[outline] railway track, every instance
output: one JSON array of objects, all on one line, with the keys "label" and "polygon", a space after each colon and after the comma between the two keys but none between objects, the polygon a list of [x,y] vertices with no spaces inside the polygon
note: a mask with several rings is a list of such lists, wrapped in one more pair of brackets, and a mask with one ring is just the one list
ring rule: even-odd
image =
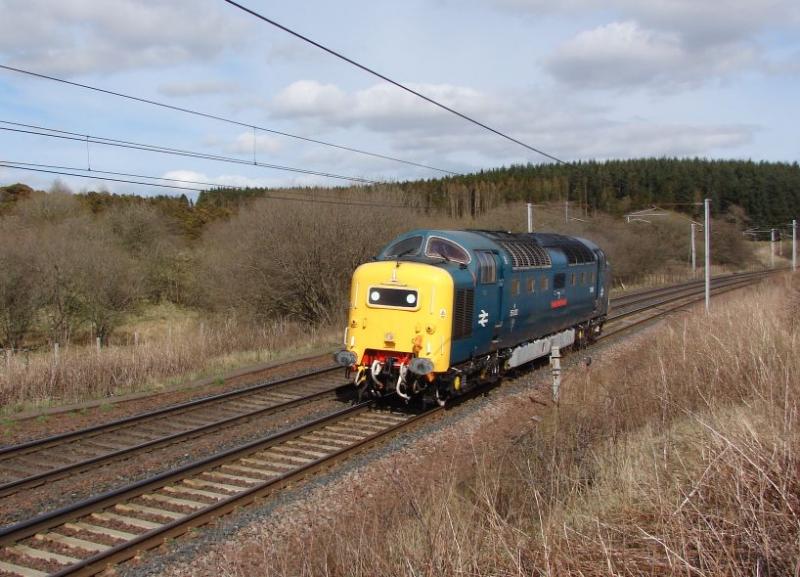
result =
[{"label": "railway track", "polygon": [[[672,294],[655,303],[637,305],[624,311],[612,311],[608,318],[608,325],[601,338],[606,339],[627,332],[631,329],[676,311],[687,310],[686,306],[704,301],[704,287],[695,287],[680,294]],[[749,286],[779,271],[762,271],[746,278],[730,279],[722,283],[712,284],[711,291],[714,297],[735,290]],[[642,316],[646,313],[650,313],[646,316]]]},{"label": "railway track", "polygon": [[441,410],[437,408],[418,414],[382,409],[373,401],[347,408],[311,422],[117,490],[4,529],[0,533],[0,571],[24,577],[43,577],[47,575],[91,575],[133,556],[140,550],[158,546],[166,539],[174,537],[268,494],[296,479],[333,464]]},{"label": "railway track", "polygon": [[[439,407],[415,414],[382,408],[372,401],[349,407],[313,421],[101,495],[0,530],[0,572],[23,577],[41,577],[45,575],[91,575],[178,535],[268,494],[299,478],[332,465],[440,411]],[[609,320],[615,322],[651,310],[657,314],[626,324],[625,330],[702,299],[702,288],[692,285],[678,290],[664,289],[660,301],[651,290],[629,296]],[[715,295],[751,284],[770,273],[750,273],[740,276],[718,278],[713,287]]]},{"label": "railway track", "polygon": [[[627,307],[656,299],[662,299],[669,296],[679,295],[685,292],[702,292],[704,288],[704,279],[699,279],[667,286],[637,291],[612,298],[611,303],[613,309],[627,308]],[[712,288],[747,279],[761,278],[789,269],[782,268],[777,269],[736,273],[718,276],[711,279]]]},{"label": "railway track", "polygon": [[0,498],[15,492],[114,461],[233,426],[333,395],[346,382],[337,367],[331,367],[301,375],[260,384],[172,406],[92,427],[40,439],[0,449]]},{"label": "railway track", "polygon": [[[614,321],[652,309],[653,307],[671,303],[691,296],[704,294],[704,281],[692,281],[658,289],[650,289],[611,299],[610,313],[608,317],[608,322]],[[727,287],[738,288],[780,272],[785,269],[776,270],[759,271],[716,277],[711,280],[711,288],[714,292]]]}]

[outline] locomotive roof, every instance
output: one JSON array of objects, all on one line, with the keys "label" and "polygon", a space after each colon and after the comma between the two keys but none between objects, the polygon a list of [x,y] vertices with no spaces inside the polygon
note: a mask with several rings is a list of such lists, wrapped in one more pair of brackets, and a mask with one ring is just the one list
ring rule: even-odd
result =
[{"label": "locomotive roof", "polygon": [[552,233],[516,233],[498,230],[447,230],[417,229],[399,236],[393,243],[400,239],[418,236],[437,236],[455,241],[470,251],[485,249],[499,249],[507,253],[513,268],[550,267],[554,261],[573,264],[593,263],[596,259],[595,251],[598,247],[592,242],[582,238]]}]

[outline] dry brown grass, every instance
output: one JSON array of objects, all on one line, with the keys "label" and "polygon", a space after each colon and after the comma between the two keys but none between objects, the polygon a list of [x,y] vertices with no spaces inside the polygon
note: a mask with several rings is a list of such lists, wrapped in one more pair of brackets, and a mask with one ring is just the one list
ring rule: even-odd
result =
[{"label": "dry brown grass", "polygon": [[658,340],[625,353],[614,363],[585,371],[566,380],[559,409],[548,410],[534,431],[514,440],[494,441],[474,447],[471,459],[445,463],[439,472],[423,471],[386,484],[386,499],[360,509],[355,503],[352,512],[279,548],[268,541],[224,561],[219,569],[225,575],[611,575],[658,575],[707,576],[796,575],[800,567],[800,428],[797,421],[800,396],[800,329],[786,320],[788,282],[755,288],[716,306],[710,319],[699,313],[673,322],[658,334]]},{"label": "dry brown grass", "polygon": [[0,405],[3,413],[7,414],[33,407],[64,404],[146,390],[155,390],[168,385],[203,376],[221,375],[226,370],[288,356],[294,356],[323,349],[334,344],[339,331],[324,327],[310,327],[290,322],[274,322],[258,325],[233,319],[202,322],[194,318],[184,318],[168,323],[141,323],[137,346],[133,344],[133,335],[127,335],[128,344],[118,344],[98,350],[93,346],[68,346],[59,350],[58,363],[52,349],[46,352],[18,353],[5,357],[0,354]]}]

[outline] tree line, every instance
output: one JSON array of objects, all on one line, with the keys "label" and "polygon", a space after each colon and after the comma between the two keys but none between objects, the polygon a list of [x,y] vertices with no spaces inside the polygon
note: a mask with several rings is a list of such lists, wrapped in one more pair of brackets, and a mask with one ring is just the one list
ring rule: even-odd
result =
[{"label": "tree line", "polygon": [[[199,238],[208,224],[235,214],[240,208],[258,198],[268,198],[273,195],[367,201],[402,205],[421,210],[427,214],[474,218],[508,202],[529,201],[540,203],[569,201],[576,209],[587,213],[602,212],[618,215],[654,204],[668,206],[697,218],[703,213],[699,204],[705,198],[712,198],[712,214],[725,215],[733,207],[741,207],[749,223],[759,226],[783,224],[800,215],[800,164],[792,163],[727,160],[660,158],[626,160],[589,161],[561,164],[516,165],[450,177],[362,186],[306,187],[287,189],[250,188],[217,188],[201,192],[194,203],[184,195],[143,197],[136,194],[114,194],[92,191],[77,195],[83,205],[96,214],[117,205],[149,205],[177,223],[183,235],[191,239]],[[0,188],[0,215],[18,200],[29,197],[33,191],[23,183]]]}]

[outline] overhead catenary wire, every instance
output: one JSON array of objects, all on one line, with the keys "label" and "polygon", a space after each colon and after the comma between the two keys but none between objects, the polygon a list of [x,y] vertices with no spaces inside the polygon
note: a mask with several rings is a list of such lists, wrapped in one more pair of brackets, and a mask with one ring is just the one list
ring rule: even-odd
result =
[{"label": "overhead catenary wire", "polygon": [[316,41],[255,11],[233,0],[223,0],[227,3],[243,11],[260,20],[284,31],[291,35],[320,49],[370,74],[465,120],[529,150],[561,164],[566,164],[567,162],[553,155],[526,143],[440,102],[414,89],[344,55]]},{"label": "overhead catenary wire", "polygon": [[399,158],[354,147],[339,144],[278,130],[209,113],[120,92],[91,85],[77,82],[0,63],[0,69],[100,93],[192,115],[264,132],[362,155],[435,171],[450,175],[457,175],[461,173],[426,164]]},{"label": "overhead catenary wire", "polygon": [[[82,178],[101,181],[106,181],[194,192],[209,192],[210,188],[201,188],[194,186],[182,186],[161,184],[139,180],[105,177],[92,174],[82,174],[78,172],[87,170],[76,167],[57,167],[53,165],[48,165],[0,160],[0,167],[17,170]],[[408,205],[392,204],[343,199],[321,199],[317,197],[303,197],[283,196],[265,192],[264,199],[273,200],[327,204],[342,206],[352,206],[380,208],[388,207],[414,210],[423,208]],[[174,179],[134,174],[130,173],[116,173],[108,171],[91,170],[93,173],[126,175],[132,178],[183,182],[189,184],[209,184],[220,189],[233,188],[229,186],[186,180]],[[48,166],[53,168],[43,168]]]},{"label": "overhead catenary wire", "polygon": [[319,176],[364,184],[379,184],[379,181],[372,180],[360,177],[348,176],[327,172],[253,161],[244,159],[162,146],[83,134],[2,120],[0,123],[25,128],[13,128],[6,126],[0,126],[0,130],[4,131],[41,136],[58,139],[76,141],[163,154],[253,166],[303,174]]},{"label": "overhead catenary wire", "polygon": [[[192,189],[195,190],[224,190],[239,189],[244,187],[233,184],[228,184],[187,179],[174,178],[161,176],[160,177],[144,175],[135,173],[101,170],[94,168],[86,168],[38,163],[24,162],[6,159],[8,160],[0,160],[7,165],[16,165],[16,168],[28,167],[55,170],[65,170],[86,172],[94,174],[136,178],[160,181],[175,182],[182,184],[190,184],[208,187],[207,189]],[[337,188],[324,188],[314,191],[314,198],[318,198],[321,193],[330,196],[337,194]],[[381,204],[381,206],[386,206],[405,207],[405,205],[387,205]],[[248,188],[266,188],[268,187],[251,186]],[[299,190],[304,187],[298,187]]]},{"label": "overhead catenary wire", "polygon": [[[15,165],[15,167],[27,167],[57,170],[68,170],[89,172],[93,174],[98,174],[139,178],[198,185],[213,188],[231,188],[231,185],[186,179],[181,179],[166,177],[157,177],[125,172],[109,171],[87,168],[73,167],[61,165],[54,165],[39,163],[34,163],[11,160],[2,160],[0,163],[7,165]],[[196,190],[206,190],[204,189],[193,189]]]}]

